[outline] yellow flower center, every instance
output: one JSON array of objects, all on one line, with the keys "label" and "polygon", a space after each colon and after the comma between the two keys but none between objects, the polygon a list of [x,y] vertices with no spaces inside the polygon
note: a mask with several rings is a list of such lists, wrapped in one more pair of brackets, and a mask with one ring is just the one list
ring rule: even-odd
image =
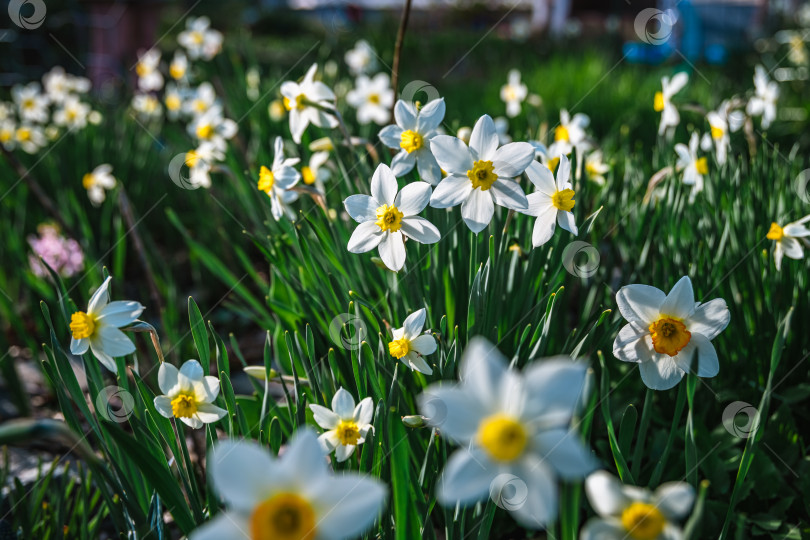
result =
[{"label": "yellow flower center", "polygon": [[283,102],[285,108],[289,111],[294,108],[299,110],[305,108],[305,99],[306,99],[304,94],[300,94],[293,100],[288,99],[290,98],[284,97]]},{"label": "yellow flower center", "polygon": [[199,99],[199,98],[194,100],[193,104],[193,108],[198,112],[204,112],[207,108],[207,104],[204,99]]},{"label": "yellow flower center", "polygon": [[775,222],[773,221],[765,238],[776,241],[780,241],[784,236],[784,229]]},{"label": "yellow flower center", "polygon": [[316,176],[311,167],[305,165],[302,169],[302,178],[305,184],[309,185],[314,184],[315,180],[316,180]]},{"label": "yellow flower center", "polygon": [[380,98],[379,94],[373,93],[368,96],[368,102],[374,104],[379,104],[380,102]]},{"label": "yellow flower center", "polygon": [[497,176],[494,172],[494,167],[492,161],[477,160],[473,165],[473,169],[467,171],[467,175],[471,182],[474,189],[479,188],[483,191],[489,190],[494,182],[497,180]]},{"label": "yellow flower center", "polygon": [[654,506],[648,503],[634,502],[623,511],[621,517],[621,522],[630,537],[636,540],[653,540],[659,537],[666,524],[666,520],[662,513]]},{"label": "yellow flower center", "polygon": [[185,160],[185,164],[190,168],[195,167],[200,159],[199,154],[195,150],[191,150],[186,153]]},{"label": "yellow flower center", "polygon": [[30,109],[34,108],[35,104],[35,100],[32,98],[28,98],[22,101],[22,108],[25,109]]},{"label": "yellow flower center", "polygon": [[3,129],[1,130],[0,131],[0,142],[5,143],[9,142],[13,136],[13,132],[11,130],[7,129]]},{"label": "yellow flower center", "polygon": [[559,164],[560,160],[560,157],[556,157],[548,159],[546,164],[547,168],[553,172],[554,172]]},{"label": "yellow flower center", "polygon": [[289,101],[286,97],[282,100],[274,100],[270,105],[268,111],[271,117],[275,119],[279,119],[283,117],[288,109],[287,104]]},{"label": "yellow flower center", "polygon": [[389,343],[389,353],[398,359],[400,359],[407,355],[410,350],[410,344],[408,340],[404,337],[400,338],[401,339],[394,340]]},{"label": "yellow flower center", "polygon": [[144,77],[150,73],[151,69],[143,62],[139,62],[136,66],[136,72],[139,77]]},{"label": "yellow flower center", "polygon": [[350,445],[356,445],[360,437],[360,433],[358,425],[353,420],[341,420],[335,429],[336,432],[336,436],[341,444],[345,446]]},{"label": "yellow flower center", "polygon": [[95,318],[87,313],[79,311],[72,314],[69,327],[72,333],[72,337],[77,340],[91,337],[95,331],[96,327]]},{"label": "yellow flower center", "polygon": [[401,135],[400,147],[405,150],[410,154],[414,151],[419,150],[423,145],[423,137],[417,132],[410,130],[405,130]]},{"label": "yellow flower center", "polygon": [[377,219],[376,224],[384,231],[397,232],[401,227],[401,222],[404,214],[395,207],[397,206],[385,204],[377,208],[376,213]]},{"label": "yellow flower center", "polygon": [[178,63],[172,63],[170,66],[170,73],[171,77],[177,80],[181,79],[185,75],[186,69],[185,67]]},{"label": "yellow flower center", "polygon": [[16,137],[18,141],[22,142],[29,141],[31,137],[31,130],[27,128],[18,128],[16,133]]},{"label": "yellow flower center", "polygon": [[91,173],[87,173],[83,176],[82,183],[83,187],[86,189],[90,189],[95,183],[95,178],[93,174]]},{"label": "yellow flower center", "polygon": [[595,163],[587,163],[585,167],[587,175],[591,178],[601,176],[601,173],[598,171]]},{"label": "yellow flower center", "polygon": [[66,119],[69,121],[75,120],[78,115],[76,110],[74,109],[68,109],[65,111]]},{"label": "yellow flower center", "polygon": [[718,139],[722,138],[725,132],[725,131],[722,127],[714,126],[710,126],[711,135],[713,139]]},{"label": "yellow flower center", "polygon": [[555,128],[554,137],[555,141],[570,141],[570,136],[567,127],[560,125]]},{"label": "yellow flower center", "polygon": [[664,100],[663,92],[659,91],[655,93],[653,106],[655,111],[659,112],[663,111],[665,105]]},{"label": "yellow flower center", "polygon": [[560,191],[556,191],[552,196],[551,201],[553,206],[559,210],[566,211],[570,211],[575,205],[575,201],[573,198],[575,194],[574,190],[570,189],[565,189]]},{"label": "yellow flower center", "polygon": [[696,168],[698,173],[705,176],[708,172],[708,168],[707,161],[706,157],[702,157],[697,159],[695,163]]},{"label": "yellow flower center", "polygon": [[251,540],[313,540],[316,536],[316,516],[311,504],[298,494],[290,493],[278,493],[260,504],[254,509],[250,522]]},{"label": "yellow flower center", "polygon": [[514,418],[501,413],[485,418],[480,425],[477,434],[477,440],[493,459],[500,461],[511,461],[519,457],[523,452],[528,442],[528,435],[523,425]]},{"label": "yellow flower center", "polygon": [[691,338],[691,334],[680,320],[662,315],[658,320],[652,323],[649,327],[651,334],[652,341],[655,351],[659,353],[674,356],[688,344]]},{"label": "yellow flower center", "polygon": [[177,418],[192,418],[197,411],[197,403],[195,398],[193,395],[185,393],[180,393],[171,402],[173,415]]},{"label": "yellow flower center", "polygon": [[202,124],[197,127],[196,131],[196,135],[201,139],[208,139],[212,136],[214,131],[213,127],[209,124]]},{"label": "yellow flower center", "polygon": [[260,177],[258,183],[258,189],[267,193],[270,194],[275,182],[274,175],[272,171],[265,166],[261,166],[260,171]]},{"label": "yellow flower center", "polygon": [[202,33],[198,31],[192,31],[190,36],[192,41],[195,45],[200,45],[204,42],[204,37]]},{"label": "yellow flower center", "polygon": [[510,85],[506,87],[505,92],[505,100],[508,101],[513,101],[517,100],[517,92],[516,88]]},{"label": "yellow flower center", "polygon": [[181,106],[181,101],[179,97],[175,94],[170,94],[165,97],[165,102],[168,109],[174,111],[178,110]]}]

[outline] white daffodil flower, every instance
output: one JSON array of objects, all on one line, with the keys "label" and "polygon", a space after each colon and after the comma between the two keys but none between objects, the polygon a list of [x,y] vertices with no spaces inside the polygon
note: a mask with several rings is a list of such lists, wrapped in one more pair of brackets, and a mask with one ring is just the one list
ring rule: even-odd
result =
[{"label": "white daffodil flower", "polygon": [[323,82],[314,80],[317,69],[317,64],[313,64],[309,69],[301,82],[285,81],[280,88],[283,99],[284,106],[289,112],[289,125],[294,142],[300,144],[302,134],[310,123],[323,128],[335,128],[338,124],[337,118],[323,109],[334,110],[335,106],[335,94]]},{"label": "white daffodil flower", "polygon": [[755,69],[754,81],[755,89],[755,95],[750,98],[746,109],[748,114],[752,116],[762,116],[761,125],[763,129],[768,129],[771,124],[776,117],[776,104],[780,94],[779,85],[774,81],[769,80],[768,74],[763,66],[757,65]]},{"label": "white daffodil flower", "polygon": [[400,151],[394,157],[391,163],[391,170],[396,177],[401,177],[409,173],[416,164],[420,178],[434,186],[438,184],[441,179],[441,169],[431,151],[430,142],[438,133],[437,129],[443,120],[446,106],[443,97],[429,102],[419,110],[413,103],[401,100],[397,101],[394,110],[396,124],[386,126],[379,133],[380,140],[388,147]]},{"label": "white daffodil flower", "polygon": [[513,140],[509,132],[509,122],[507,118],[502,116],[495,117],[493,121],[500,145],[504,145],[512,142]]},{"label": "white daffodil flower", "polygon": [[473,338],[465,349],[459,366],[461,383],[457,385],[436,384],[429,387],[418,398],[420,410],[428,422],[462,447],[451,455],[438,482],[437,499],[443,506],[470,505],[490,497],[497,498],[506,478],[515,478],[524,485],[525,500],[519,505],[506,505],[511,514],[524,527],[539,528],[556,519],[558,503],[557,476],[570,480],[582,478],[594,469],[594,460],[578,434],[569,429],[570,420],[582,398],[587,366],[568,357],[557,357],[533,362],[521,373],[509,368],[509,362],[493,345],[483,338]]},{"label": "white daffodil flower", "polygon": [[676,283],[668,295],[653,286],[633,284],[621,288],[615,297],[620,313],[629,322],[618,333],[613,346],[613,354],[620,360],[639,364],[642,381],[652,390],[667,390],[678,384],[687,371],[702,377],[714,377],[719,371],[719,360],[711,341],[729,325],[730,315],[725,300],[718,298],[702,304],[695,302],[692,284],[687,275]]},{"label": "white daffodil flower", "polygon": [[138,79],[138,88],[142,91],[147,92],[160,90],[163,86],[164,80],[159,68],[160,64],[161,54],[159,50],[153,48],[146,51],[139,55],[139,59],[135,68]]},{"label": "white daffodil flower", "polygon": [[490,222],[494,214],[494,204],[518,211],[525,211],[528,207],[526,196],[518,184],[513,178],[523,173],[534,158],[534,149],[530,144],[523,142],[510,143],[500,147],[497,132],[492,118],[485,114],[476,123],[471,134],[469,146],[454,136],[438,135],[431,139],[430,146],[439,166],[449,174],[437,186],[430,200],[431,207],[446,208],[461,204],[462,217],[469,228],[475,233],[482,231]]},{"label": "white daffodil flower", "polygon": [[605,185],[606,180],[604,175],[610,170],[610,166],[604,162],[602,151],[597,149],[587,155],[585,159],[585,170],[588,176],[588,179],[600,186]]},{"label": "white daffodil flower", "polygon": [[184,100],[187,93],[185,89],[178,88],[178,86],[173,83],[168,83],[165,88],[163,100],[167,113],[167,117],[171,120],[177,120],[183,112],[184,104]]},{"label": "white daffodil flower", "polygon": [[680,121],[680,116],[678,110],[671,102],[671,98],[681,90],[688,82],[688,75],[684,72],[679,72],[671,78],[665,76],[661,78],[662,90],[656,93],[654,97],[654,111],[662,113],[658,131],[659,135],[663,135],[667,129],[676,127]]},{"label": "white daffodil flower", "polygon": [[14,150],[16,143],[16,126],[12,119],[4,119],[0,121],[0,144],[7,150]]},{"label": "white daffodil flower", "polygon": [[310,186],[314,186],[320,193],[325,193],[324,183],[330,179],[332,173],[326,165],[329,159],[329,151],[318,151],[311,154],[308,165],[301,167],[301,175],[303,183]]},{"label": "white daffodil flower", "polygon": [[200,115],[195,118],[188,124],[187,129],[188,133],[197,139],[201,143],[207,141],[217,144],[220,148],[224,149],[226,145],[225,141],[234,137],[237,131],[237,125],[234,121],[223,116],[221,106],[215,105],[210,108]]},{"label": "white daffodil flower", "polygon": [[393,339],[388,345],[389,353],[411,369],[428,375],[432,374],[432,369],[422,356],[434,353],[437,348],[436,339],[431,335],[422,333],[426,318],[426,310],[423,308],[407,316],[403,323],[403,327],[392,331]]},{"label": "white daffodil flower", "polygon": [[[578,113],[571,117],[569,112],[565,109],[560,110],[560,124],[554,129],[554,139],[555,143],[566,143],[572,147],[579,149],[584,149],[587,147],[586,138],[586,129],[590,123],[590,119],[585,113]],[[562,153],[570,153],[570,150]]]},{"label": "white daffodil flower", "polygon": [[348,250],[353,253],[363,253],[378,247],[380,256],[386,267],[397,273],[404,265],[406,256],[404,236],[420,243],[429,244],[438,242],[441,236],[437,228],[426,219],[417,216],[428,204],[431,194],[431,186],[425,182],[412,182],[399,191],[396,179],[388,165],[380,164],[374,172],[371,182],[371,195],[352,195],[343,202],[348,214],[360,224],[353,233],[348,243]]},{"label": "white daffodil flower", "polygon": [[295,433],[279,458],[270,457],[266,446],[244,441],[224,441],[217,444],[209,455],[208,463],[210,483],[230,508],[188,535],[190,540],[323,539],[347,539],[359,536],[372,526],[385,504],[388,489],[380,481],[370,476],[347,472],[338,476],[330,474],[323,450],[312,429],[300,428]]},{"label": "white daffodil flower", "polygon": [[40,126],[25,123],[18,126],[14,134],[14,143],[27,153],[32,154],[37,152],[46,145],[46,139],[45,134]]},{"label": "white daffodil flower", "polygon": [[373,122],[379,125],[385,125],[390,120],[390,112],[394,99],[394,93],[390,86],[390,76],[386,73],[379,73],[372,78],[362,75],[357,78],[355,86],[346,96],[346,102],[357,110],[357,119],[361,126]]},{"label": "white daffodil flower", "polygon": [[112,166],[109,164],[103,164],[98,166],[91,172],[87,173],[83,176],[82,183],[83,187],[87,190],[88,197],[95,207],[99,205],[106,199],[106,190],[112,190],[116,185],[116,180],[112,174]]},{"label": "white daffodil flower", "polygon": [[133,110],[142,118],[147,120],[160,117],[162,113],[162,108],[160,102],[157,98],[150,94],[139,93],[133,96],[132,105]]},{"label": "white daffodil flower", "polygon": [[774,255],[774,260],[777,271],[781,270],[781,264],[783,256],[798,260],[803,258],[804,254],[803,244],[810,249],[810,241],[807,240],[810,235],[810,230],[805,224],[810,222],[810,214],[797,221],[788,224],[783,227],[779,226],[776,222],[772,222],[766,237],[775,242]]},{"label": "white daffodil flower", "polygon": [[60,108],[55,111],[53,115],[53,122],[58,126],[63,126],[69,129],[80,129],[86,127],[91,110],[89,105],[80,101],[77,95],[69,95],[63,101]]},{"label": "white daffodil flower", "polygon": [[704,185],[704,178],[708,173],[708,166],[706,157],[698,157],[697,153],[700,143],[700,136],[695,132],[693,132],[688,147],[681,143],[676,144],[674,148],[678,156],[676,163],[676,170],[683,171],[683,183],[692,186],[688,202],[693,203],[698,193],[702,192]]},{"label": "white daffodil flower", "polygon": [[39,83],[32,82],[24,86],[22,85],[16,85],[12,88],[11,92],[14,103],[16,104],[21,121],[36,123],[44,123],[48,121],[48,108],[49,100],[47,95],[42,92]]},{"label": "white daffodil flower", "polygon": [[176,418],[196,430],[206,424],[217,422],[226,415],[227,411],[213,404],[220,390],[220,382],[218,378],[213,376],[205,376],[201,364],[196,360],[187,360],[179,369],[164,361],[159,368],[158,379],[159,389],[165,394],[154,397],[154,405],[159,414],[167,418]]},{"label": "white daffodil flower", "polygon": [[573,186],[570,181],[571,166],[568,158],[563,155],[560,160],[556,175],[556,183],[554,176],[549,169],[536,161],[532,161],[526,171],[526,175],[538,190],[527,196],[528,208],[523,213],[537,218],[533,229],[532,243],[535,248],[541,246],[550,240],[558,223],[563,228],[577,236],[578,232],[572,210],[575,204]]},{"label": "white daffodil flower", "polygon": [[210,60],[222,50],[223,36],[219,31],[210,28],[210,20],[206,17],[189,17],[186,22],[186,29],[177,36],[178,44],[185,48],[188,54],[191,59],[199,59]]},{"label": "white daffodil flower", "polygon": [[178,50],[175,53],[169,68],[169,74],[176,82],[185,79],[188,69],[188,60],[186,56],[182,51]]},{"label": "white daffodil flower", "polygon": [[710,126],[710,132],[704,135],[701,145],[704,149],[714,147],[716,157],[718,164],[723,165],[727,160],[728,152],[730,148],[730,134],[739,130],[744,123],[745,117],[742,111],[732,110],[730,101],[724,100],[720,105],[716,111],[712,111],[707,114],[706,119]]},{"label": "white daffodil flower", "polygon": [[[218,104],[217,96],[212,84],[206,81],[193,90],[193,94],[183,102],[183,111],[190,116],[195,117],[202,115]],[[218,109],[221,111],[221,107]]]},{"label": "white daffodil flower", "polygon": [[192,186],[198,187],[209,188],[211,185],[210,173],[213,168],[214,164],[224,159],[225,155],[221,148],[214,143],[206,141],[199,145],[197,148],[186,153],[185,159],[185,163],[189,170],[189,181]]},{"label": "white daffodil flower", "polygon": [[282,137],[276,137],[274,144],[274,156],[272,166],[269,170],[265,165],[260,168],[260,177],[258,183],[258,189],[266,193],[271,198],[271,212],[275,220],[279,220],[285,214],[291,219],[295,218],[295,213],[288,205],[298,199],[298,193],[290,190],[300,179],[302,175],[293,167],[299,162],[299,158],[285,158]]},{"label": "white daffodil flower", "polygon": [[521,73],[516,68],[509,71],[507,84],[501,87],[500,92],[500,99],[506,103],[506,115],[511,118],[518,116],[521,111],[521,105],[528,95],[528,89],[526,85],[521,82]]},{"label": "white daffodil flower", "polygon": [[56,66],[43,76],[43,85],[48,98],[52,103],[61,103],[70,93],[84,94],[90,91],[91,85],[89,79],[68,74],[64,70],[61,66]]},{"label": "white daffodil flower", "polygon": [[346,52],[344,59],[349,68],[352,75],[356,76],[370,73],[376,70],[377,64],[377,59],[376,54],[372,46],[366,40],[359,40],[352,49]]},{"label": "white daffodil flower", "polygon": [[109,276],[91,297],[86,311],[77,311],[71,315],[70,330],[72,334],[70,350],[73,355],[83,355],[90,350],[103,366],[114,373],[118,373],[114,357],[126,356],[135,352],[135,345],[119,328],[125,327],[135,322],[145,308],[140,303],[133,301],[118,301],[110,302],[109,293],[110,278]]},{"label": "white daffodil flower", "polygon": [[316,423],[322,428],[327,430],[318,439],[325,451],[329,453],[334,451],[338,462],[342,462],[348,459],[354,452],[357,446],[363,443],[369,431],[374,431],[372,423],[374,408],[373,398],[367,397],[355,406],[355,400],[349,392],[341,387],[334,395],[332,401],[332,410],[316,404],[309,405]]},{"label": "white daffodil flower", "polygon": [[588,499],[598,516],[589,520],[580,532],[580,540],[682,540],[683,533],[677,522],[685,518],[692,507],[695,495],[693,487],[686,482],[673,482],[662,484],[653,492],[643,488],[623,485],[616,477],[604,471],[596,471],[586,479],[585,488]]}]

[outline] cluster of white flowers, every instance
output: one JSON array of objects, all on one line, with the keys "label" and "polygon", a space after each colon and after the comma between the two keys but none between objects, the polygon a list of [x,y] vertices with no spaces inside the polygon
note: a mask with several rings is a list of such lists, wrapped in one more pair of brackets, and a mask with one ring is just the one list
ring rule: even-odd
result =
[{"label": "cluster of white flowers", "polygon": [[44,75],[41,83],[34,81],[24,85],[18,84],[11,88],[12,102],[0,101],[0,143],[7,150],[11,151],[18,148],[27,153],[34,154],[46,146],[49,140],[54,140],[66,131],[75,131],[83,129],[89,124],[99,124],[102,119],[101,114],[93,109],[85,100],[91,86],[88,79],[66,73],[63,68],[56,66]]}]

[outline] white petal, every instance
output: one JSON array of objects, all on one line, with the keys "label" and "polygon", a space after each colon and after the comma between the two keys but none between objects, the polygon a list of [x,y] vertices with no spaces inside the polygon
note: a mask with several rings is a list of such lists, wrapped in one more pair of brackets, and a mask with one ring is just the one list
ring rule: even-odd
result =
[{"label": "white petal", "polygon": [[615,519],[607,520],[596,518],[591,518],[584,526],[580,532],[579,540],[626,540],[628,533],[621,524],[621,522]]},{"label": "white petal", "polygon": [[112,277],[107,277],[100,287],[96,290],[89,300],[87,313],[100,313],[101,309],[109,302],[109,287]]},{"label": "white petal", "polygon": [[383,238],[378,247],[380,256],[386,267],[393,271],[398,272],[404,265],[406,254],[402,232],[397,231],[392,233],[384,234]]},{"label": "white petal", "polygon": [[379,204],[393,204],[398,190],[397,182],[395,177],[388,166],[384,164],[379,164],[372,177],[371,184],[371,195]]},{"label": "white petal", "polygon": [[417,112],[413,104],[399,99],[395,105],[394,111],[396,123],[404,130],[414,130],[416,127],[416,122]]},{"label": "white petal", "polygon": [[405,356],[400,360],[411,369],[427,375],[432,375],[433,371],[429,364],[420,356],[412,351]]},{"label": "white petal", "polygon": [[358,425],[363,426],[371,423],[373,419],[374,405],[373,398],[369,397],[362,399],[355,409],[353,415],[354,420]]},{"label": "white petal", "polygon": [[437,135],[430,140],[430,147],[433,154],[441,168],[449,174],[454,174],[465,176],[468,170],[472,169],[473,161],[470,151],[466,144],[456,137],[444,135]]},{"label": "white petal", "polygon": [[613,348],[613,354],[621,361],[637,363],[651,358],[649,349],[645,340],[645,336],[649,335],[649,330],[645,327],[635,322],[631,322],[622,327],[614,341]]},{"label": "white petal", "polygon": [[533,418],[540,422],[546,427],[566,425],[570,421],[581,398],[584,387],[587,365],[583,363],[574,361],[567,357],[556,357],[532,363],[524,370],[523,378],[527,396],[525,407],[526,419]]},{"label": "white petal", "polygon": [[171,398],[164,395],[154,397],[154,405],[159,414],[161,414],[163,417],[170,418],[174,417],[173,410],[171,404]]},{"label": "white petal", "polygon": [[343,462],[347,460],[354,453],[356,446],[354,445],[337,445],[335,449],[336,458],[338,462]]},{"label": "white petal", "polygon": [[701,334],[711,341],[714,338],[727,327],[730,321],[730,313],[724,299],[718,298],[702,304],[698,305],[693,314],[688,318],[687,327],[690,332]]},{"label": "white petal", "polygon": [[276,473],[280,480],[291,483],[293,487],[303,490],[308,489],[322,489],[324,482],[329,478],[329,470],[325,454],[314,431],[310,428],[299,427],[295,432],[277,463],[277,470],[284,471]]},{"label": "white petal", "polygon": [[570,174],[571,168],[569,158],[565,155],[561,155],[559,165],[556,174],[556,184],[557,190],[561,190],[566,189],[566,186],[570,179]]},{"label": "white petal", "polygon": [[[542,213],[538,215],[533,228],[532,243],[535,248],[543,245],[550,240],[554,233],[556,226],[556,217],[558,212],[556,208],[550,206]],[[529,201],[530,205],[533,204],[531,197],[538,194],[531,194]]]},{"label": "white petal", "polygon": [[203,379],[204,375],[204,371],[198,360],[189,360],[184,362],[179,371],[179,379],[186,378],[190,382],[199,381]]},{"label": "white petal", "polygon": [[115,301],[108,304],[102,308],[98,315],[98,320],[109,326],[120,327],[128,325],[137,319],[144,310],[144,306],[137,302],[133,301]]},{"label": "white petal", "polygon": [[387,494],[387,488],[378,480],[370,477],[347,473],[330,479],[319,493],[315,494],[313,502],[326,511],[320,516],[318,527],[318,539],[333,540],[357,537],[369,528],[376,520],[385,505]]},{"label": "white petal", "polygon": [[631,322],[636,322],[644,325],[648,325],[659,317],[659,308],[667,296],[661,290],[647,285],[633,284],[622,287],[616,294],[616,302],[620,312],[625,319]]},{"label": "white petal", "polygon": [[645,385],[654,390],[667,390],[673,387],[679,383],[683,377],[685,373],[670,357],[664,355],[660,355],[653,360],[641,362],[639,365],[639,370],[643,381]]},{"label": "white petal", "polygon": [[410,314],[403,322],[404,335],[407,339],[411,340],[420,334],[424,326],[426,318],[426,308],[422,308]]},{"label": "white petal", "polygon": [[494,171],[498,176],[507,177],[515,177],[523,173],[534,160],[534,149],[529,143],[521,142],[513,142],[505,145],[497,150],[492,158]]},{"label": "white petal", "polygon": [[488,414],[483,404],[474,393],[457,386],[447,385],[432,385],[419,395],[418,400],[420,413],[428,418],[429,424],[440,429],[443,435],[461,444],[465,444],[474,438],[482,418]]},{"label": "white petal", "polygon": [[255,506],[269,495],[275,483],[275,477],[280,469],[278,461],[273,459],[265,448],[258,444],[251,442],[226,440],[218,443],[212,450],[207,463],[210,480],[215,489],[231,508],[241,512],[252,512]]},{"label": "white petal", "polygon": [[362,223],[376,220],[376,211],[379,205],[375,199],[367,195],[358,194],[350,196],[344,200],[344,206],[348,214],[357,222]]},{"label": "white petal", "polygon": [[493,160],[499,143],[497,132],[493,121],[490,116],[485,114],[476,122],[471,133],[469,146],[476,152],[476,160]]},{"label": "white petal", "polygon": [[527,485],[526,499],[524,503],[515,507],[512,513],[516,520],[525,527],[535,529],[540,528],[556,518],[558,503],[558,491],[554,474],[548,466],[537,457],[533,456],[514,470],[516,476]]},{"label": "white petal", "polygon": [[342,419],[348,419],[353,417],[355,406],[355,401],[352,395],[348,391],[341,387],[338,390],[333,397],[332,402],[332,410],[336,415]]},{"label": "white petal", "polygon": [[426,207],[430,200],[432,192],[431,186],[426,182],[412,182],[404,187],[396,196],[394,204],[405,216],[411,216],[419,213]]},{"label": "white petal", "polygon": [[441,123],[444,118],[446,107],[443,97],[429,102],[419,111],[417,119],[416,130],[419,133],[428,133],[436,129]]},{"label": "white petal", "polygon": [[482,450],[474,447],[470,449],[462,448],[453,453],[448,460],[440,478],[437,493],[438,502],[445,506],[453,506],[458,503],[464,506],[485,499],[489,491],[491,482],[497,474],[497,470],[483,454]]},{"label": "white petal", "polygon": [[131,340],[122,332],[117,328],[110,326],[104,326],[95,332],[99,336],[93,340],[100,342],[101,348],[105,353],[113,357],[125,356],[135,352],[135,346]]},{"label": "white petal", "polygon": [[442,178],[440,166],[428,147],[426,149],[415,152],[417,162],[419,177],[433,186],[436,186]]},{"label": "white petal", "polygon": [[606,471],[600,470],[589,475],[585,482],[585,491],[591,505],[600,517],[606,517],[619,515],[631,502],[625,495],[620,480]]},{"label": "white petal", "polygon": [[339,416],[329,409],[320,405],[314,404],[310,404],[309,407],[313,413],[313,417],[316,423],[322,428],[331,430],[336,427],[340,420]]},{"label": "white petal", "polygon": [[596,468],[597,462],[583,442],[577,432],[562,428],[557,429],[545,430],[539,433],[534,437],[534,441],[545,462],[549,463],[558,475],[565,479],[582,479]]},{"label": "white petal", "polygon": [[675,285],[659,308],[660,313],[682,319],[689,317],[695,308],[695,301],[691,281],[688,276],[683,276]]},{"label": "white petal", "polygon": [[411,340],[410,345],[413,350],[422,355],[433,354],[437,348],[437,344],[435,338],[427,334],[423,334]]},{"label": "white petal", "polygon": [[523,191],[517,182],[507,179],[499,178],[496,182],[492,184],[490,191],[495,204],[517,211],[524,211],[528,209],[528,201]]},{"label": "white petal", "polygon": [[378,135],[380,139],[388,148],[399,149],[401,141],[401,136],[403,132],[402,128],[396,125],[390,125],[383,128]]},{"label": "white petal", "polygon": [[104,351],[99,341],[97,340],[90,340],[90,348],[93,354],[100,363],[107,369],[113,373],[117,373],[117,366],[114,359]]},{"label": "white petal", "polygon": [[474,233],[478,233],[488,226],[493,216],[494,212],[494,203],[491,195],[488,193],[479,189],[474,189],[466,200],[462,204],[461,208],[462,216],[466,224]]},{"label": "white petal", "polygon": [[469,196],[473,189],[470,180],[465,176],[452,175],[441,180],[434,190],[430,200],[430,205],[435,208],[449,208],[464,203]]},{"label": "white petal", "polygon": [[685,517],[691,508],[694,501],[695,495],[694,488],[689,484],[685,482],[669,482],[659,486],[654,493],[654,503],[669,520],[679,520]]},{"label": "white petal", "polygon": [[[719,371],[719,360],[715,348],[707,338],[701,334],[693,333],[688,344],[674,357],[674,360],[681,369],[686,372],[694,372],[701,377],[715,377]],[[692,369],[696,364],[697,370]],[[695,358],[695,351],[697,351],[697,355]]]},{"label": "white petal", "polygon": [[413,216],[402,218],[401,228],[401,232],[406,236],[418,242],[425,244],[430,244],[438,242],[441,237],[439,230],[432,224],[424,218]]},{"label": "white petal", "polygon": [[556,192],[556,186],[553,174],[548,167],[538,162],[534,161],[527,166],[525,172],[528,178],[537,189],[539,191],[550,197]]},{"label": "white petal", "polygon": [[396,154],[392,160],[391,167],[392,173],[398,178],[405,175],[411,171],[416,163],[416,152],[410,153],[404,150],[403,150]]},{"label": "white petal", "polygon": [[235,540],[250,540],[250,524],[248,520],[240,514],[236,512],[222,512],[212,520],[203,524],[189,535],[189,540],[220,540],[224,539]]},{"label": "white petal", "polygon": [[177,384],[179,371],[175,366],[164,361],[160,366],[158,374],[158,382],[160,390],[165,394],[168,394]]},{"label": "white petal", "polygon": [[79,339],[71,338],[70,348],[70,352],[75,355],[82,355],[86,353],[90,345],[90,339],[86,338]]},{"label": "white petal", "polygon": [[465,389],[484,403],[488,404],[493,408],[499,406],[501,397],[499,393],[507,376],[508,370],[507,360],[493,344],[484,338],[480,337],[473,337],[463,352],[459,370],[460,377]]},{"label": "white petal", "polygon": [[227,414],[227,411],[211,403],[202,403],[197,406],[196,417],[205,424],[217,422]]},{"label": "white petal", "polygon": [[358,226],[354,231],[351,236],[347,246],[348,251],[352,253],[363,253],[371,250],[378,246],[383,239],[385,234],[374,221],[366,221]]}]

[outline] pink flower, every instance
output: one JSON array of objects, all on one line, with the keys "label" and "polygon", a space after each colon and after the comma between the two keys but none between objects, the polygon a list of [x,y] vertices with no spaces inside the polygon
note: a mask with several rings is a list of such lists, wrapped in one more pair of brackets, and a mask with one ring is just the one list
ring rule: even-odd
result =
[{"label": "pink flower", "polygon": [[80,246],[76,240],[62,236],[57,226],[50,224],[42,224],[38,226],[39,236],[28,236],[28,242],[34,254],[29,255],[29,260],[32,272],[39,277],[44,277],[48,275],[47,268],[41,263],[40,258],[49,266],[60,275],[64,277],[71,277],[83,269],[84,265],[84,256]]}]

